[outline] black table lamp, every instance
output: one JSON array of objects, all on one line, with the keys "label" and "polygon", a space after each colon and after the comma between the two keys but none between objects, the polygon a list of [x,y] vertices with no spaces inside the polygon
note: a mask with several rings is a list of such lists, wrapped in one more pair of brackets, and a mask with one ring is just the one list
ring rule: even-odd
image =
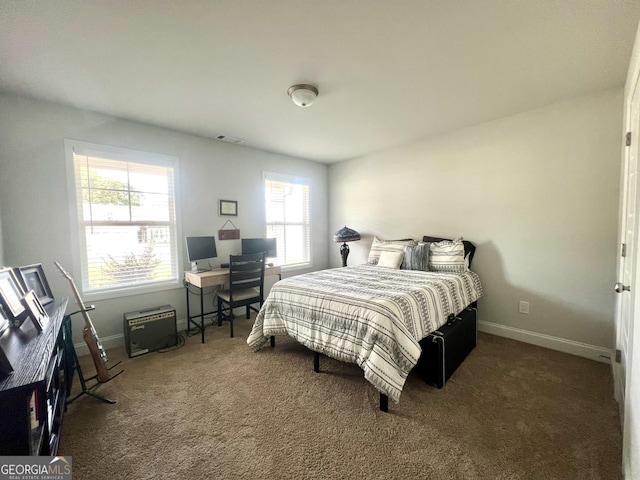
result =
[{"label": "black table lamp", "polygon": [[349,252],[349,247],[346,242],[356,241],[361,239],[360,234],[356,231],[345,226],[336,232],[334,234],[333,238],[335,242],[343,242],[342,246],[340,247],[340,251],[342,258],[343,263],[343,267],[347,267],[347,259]]}]

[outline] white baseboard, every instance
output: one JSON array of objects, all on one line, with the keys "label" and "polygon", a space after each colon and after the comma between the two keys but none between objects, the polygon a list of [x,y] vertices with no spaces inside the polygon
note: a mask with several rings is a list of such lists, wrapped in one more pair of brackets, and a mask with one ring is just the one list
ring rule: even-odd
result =
[{"label": "white baseboard", "polygon": [[[100,338],[100,342],[105,350],[120,347],[124,345],[124,334],[118,334],[114,335]],[[75,349],[78,356],[84,356],[90,354],[89,348],[85,342],[75,343],[74,344]]]},{"label": "white baseboard", "polygon": [[479,331],[516,340],[550,349],[583,357],[605,363],[609,363],[612,355],[612,351],[605,348],[552,336],[524,330],[508,326],[483,321],[479,321]]},{"label": "white baseboard", "polygon": [[[535,345],[583,357],[605,363],[610,363],[611,350],[583,343],[528,331],[516,328],[484,321],[479,321],[479,331],[524,342]],[[118,334],[101,338],[102,347],[107,350],[124,346],[124,334]],[[89,350],[85,342],[74,344],[76,351],[79,356],[89,355]],[[187,323],[186,318],[177,320],[177,328],[179,332],[187,330]],[[614,382],[616,382],[616,371],[614,367]],[[617,380],[624,382],[623,378]]]},{"label": "white baseboard", "polygon": [[187,322],[186,318],[184,319],[178,319],[177,322],[177,328],[178,332],[185,331],[187,330]]}]

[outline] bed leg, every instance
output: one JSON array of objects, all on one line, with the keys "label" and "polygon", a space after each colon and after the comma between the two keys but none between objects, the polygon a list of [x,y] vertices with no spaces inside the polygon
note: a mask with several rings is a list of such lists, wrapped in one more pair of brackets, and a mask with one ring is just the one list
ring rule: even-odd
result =
[{"label": "bed leg", "polygon": [[275,336],[271,335],[273,336],[270,336],[270,344],[271,348],[274,348],[275,346]]},{"label": "bed leg", "polygon": [[388,412],[388,396],[384,394],[380,393],[380,407],[379,405],[380,410],[384,412]]},{"label": "bed leg", "polygon": [[319,354],[318,352],[314,352],[314,372],[318,373],[319,371]]}]

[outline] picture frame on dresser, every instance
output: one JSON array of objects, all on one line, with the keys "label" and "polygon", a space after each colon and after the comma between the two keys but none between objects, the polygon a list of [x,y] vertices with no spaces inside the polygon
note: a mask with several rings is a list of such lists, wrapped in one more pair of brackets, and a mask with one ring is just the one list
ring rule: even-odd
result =
[{"label": "picture frame on dresser", "polygon": [[21,321],[27,312],[22,302],[25,293],[12,268],[5,267],[0,269],[0,305],[2,306],[10,321]]},{"label": "picture frame on dresser", "polygon": [[7,356],[1,346],[0,347],[0,378],[2,378],[7,375],[13,372],[13,368]]},{"label": "picture frame on dresser", "polygon": [[53,294],[46,278],[42,264],[40,263],[15,268],[14,271],[22,286],[25,292],[33,290],[42,305],[46,305],[54,300]]},{"label": "picture frame on dresser", "polygon": [[49,319],[47,312],[34,291],[32,289],[23,296],[22,302],[25,307],[27,313],[27,317],[31,319],[37,331],[41,332],[46,325]]},{"label": "picture frame on dresser", "polygon": [[0,379],[14,371],[13,370],[13,367],[3,348],[3,340],[5,336],[7,330],[11,325],[10,321],[2,306],[0,304]]},{"label": "picture frame on dresser", "polygon": [[0,304],[0,336],[3,336],[2,335],[6,329],[10,327],[10,322],[7,316],[4,311],[3,307]]}]

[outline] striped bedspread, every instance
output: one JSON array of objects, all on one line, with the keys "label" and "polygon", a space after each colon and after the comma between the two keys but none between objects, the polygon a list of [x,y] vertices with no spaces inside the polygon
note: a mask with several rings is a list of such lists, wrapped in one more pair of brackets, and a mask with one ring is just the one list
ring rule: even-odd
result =
[{"label": "striped bedspread", "polygon": [[471,271],[463,273],[440,273],[411,270],[399,270],[367,265],[324,270],[296,276],[279,281],[275,284],[257,316],[247,342],[254,352],[264,346],[272,335],[289,335],[310,349],[342,361],[356,363],[364,370],[365,378],[393,401],[397,403],[408,374],[418,361],[421,351],[418,341],[445,323],[449,313],[457,314],[482,295],[482,287],[478,275]]}]

